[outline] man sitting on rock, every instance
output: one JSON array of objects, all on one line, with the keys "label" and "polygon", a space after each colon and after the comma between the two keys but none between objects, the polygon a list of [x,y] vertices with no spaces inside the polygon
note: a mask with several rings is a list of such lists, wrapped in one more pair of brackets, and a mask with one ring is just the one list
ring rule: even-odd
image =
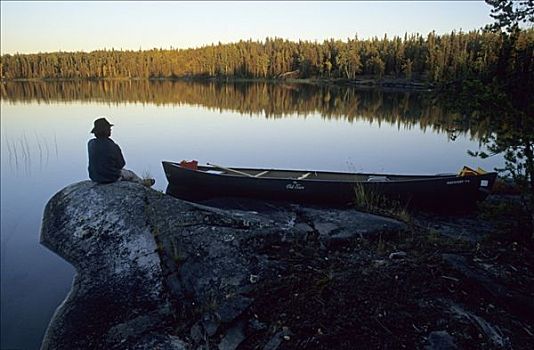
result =
[{"label": "man sitting on rock", "polygon": [[89,165],[88,168],[90,179],[98,183],[104,184],[119,181],[130,181],[142,184],[149,187],[155,183],[155,179],[143,179],[138,176],[131,170],[124,169],[125,163],[120,147],[110,138],[111,134],[111,124],[104,118],[100,118],[94,121],[94,127],[91,132],[96,136],[88,142]]}]

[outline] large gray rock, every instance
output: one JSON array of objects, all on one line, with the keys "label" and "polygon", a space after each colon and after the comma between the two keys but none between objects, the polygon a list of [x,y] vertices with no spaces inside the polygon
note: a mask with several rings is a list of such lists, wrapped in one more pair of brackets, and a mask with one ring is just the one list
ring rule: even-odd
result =
[{"label": "large gray rock", "polygon": [[108,185],[99,185],[86,181],[67,187],[54,196],[46,206],[42,226],[41,243],[71,263],[77,271],[70,294],[56,312],[49,326],[42,345],[42,349],[66,349],[131,348],[133,344],[156,343],[173,344],[167,348],[182,349],[182,344],[174,339],[163,339],[157,332],[166,332],[165,327],[171,324],[173,313],[164,284],[164,276],[151,227],[147,225],[146,212],[148,193],[153,192],[133,183],[121,182]]},{"label": "large gray rock", "polygon": [[221,210],[185,202],[133,183],[123,182],[101,185],[86,181],[69,186],[54,196],[45,209],[41,237],[42,243],[75,266],[77,273],[72,290],[51,321],[43,343],[43,349],[153,348],[170,349],[209,347],[235,349],[246,339],[249,330],[265,327],[253,319],[246,319],[246,311],[254,301],[254,289],[264,281],[276,279],[287,269],[288,262],[283,259],[273,259],[268,252],[283,247],[314,245],[326,250],[349,244],[359,238],[403,230],[405,226],[397,221],[349,210],[324,210],[291,206],[267,213]]}]

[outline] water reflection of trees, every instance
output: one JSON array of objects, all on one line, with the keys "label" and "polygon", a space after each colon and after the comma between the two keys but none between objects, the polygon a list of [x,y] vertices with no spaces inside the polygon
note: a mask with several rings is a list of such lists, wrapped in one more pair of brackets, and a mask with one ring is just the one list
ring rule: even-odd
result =
[{"label": "water reflection of trees", "polygon": [[327,119],[339,119],[351,122],[362,120],[372,123],[386,123],[396,125],[400,128],[409,128],[416,127],[451,133],[468,133],[473,137],[479,137],[484,134],[483,125],[472,125],[467,121],[458,126],[457,116],[440,107],[428,93],[389,92],[377,90],[363,90],[350,87],[328,86],[319,86],[306,84],[236,83],[165,81],[129,81],[33,82],[6,82],[1,85],[1,95],[3,100],[15,103],[25,103],[33,101],[48,103],[76,101],[84,101],[115,104],[130,103],[147,103],[159,105],[196,105],[219,111],[228,110],[250,115],[263,116],[267,118],[280,118],[297,115],[305,117],[316,113]]}]

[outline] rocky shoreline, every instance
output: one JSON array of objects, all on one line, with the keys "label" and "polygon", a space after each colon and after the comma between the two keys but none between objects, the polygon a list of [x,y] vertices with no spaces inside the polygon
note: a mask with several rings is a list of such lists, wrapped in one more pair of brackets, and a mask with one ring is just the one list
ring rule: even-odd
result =
[{"label": "rocky shoreline", "polygon": [[[325,209],[288,205],[226,210],[185,202],[133,183],[121,182],[104,186],[85,181],[65,187],[48,202],[44,215],[41,236],[41,243],[75,266],[77,272],[71,293],[53,316],[42,345],[42,349],[269,349],[352,349],[357,347],[380,348],[503,348],[528,349],[533,339],[533,260],[531,252],[517,243],[483,244],[491,229],[477,224],[475,218],[417,218],[417,226],[395,220],[352,210]],[[481,236],[474,239],[469,230],[478,230]]]}]

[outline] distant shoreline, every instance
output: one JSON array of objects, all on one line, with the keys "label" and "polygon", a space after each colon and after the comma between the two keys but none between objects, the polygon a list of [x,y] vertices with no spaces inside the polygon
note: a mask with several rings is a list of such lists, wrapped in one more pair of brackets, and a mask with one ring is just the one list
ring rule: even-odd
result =
[{"label": "distant shoreline", "polygon": [[156,77],[152,78],[90,78],[86,79],[74,78],[66,78],[60,79],[56,78],[28,79],[2,79],[2,83],[11,82],[91,82],[114,81],[175,81],[198,82],[240,83],[283,83],[306,84],[321,86],[343,86],[348,87],[390,89],[408,91],[430,91],[435,89],[435,84],[426,82],[395,78],[385,77],[380,79],[362,76],[361,78],[351,80],[335,78],[331,79],[319,78],[308,78],[304,79],[296,78],[270,78],[272,79],[256,78],[216,77],[192,77],[187,77],[161,78]]}]

